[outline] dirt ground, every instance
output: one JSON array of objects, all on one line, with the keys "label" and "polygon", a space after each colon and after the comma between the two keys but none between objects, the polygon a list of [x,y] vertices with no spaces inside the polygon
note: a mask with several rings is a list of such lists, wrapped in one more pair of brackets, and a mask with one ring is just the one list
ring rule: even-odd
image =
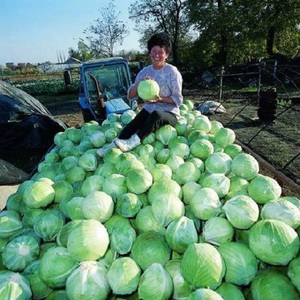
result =
[{"label": "dirt ground", "polygon": [[[235,132],[238,140],[249,151],[253,154],[257,155],[260,163],[261,173],[275,178],[282,186],[285,194],[292,194],[300,197],[300,159],[299,155],[300,151],[300,142],[299,137],[300,125],[298,121],[300,116],[300,105],[296,103],[291,110],[286,110],[286,107],[277,107],[277,113],[278,117],[274,123],[270,124],[259,123],[257,119],[257,105],[244,98],[238,100],[239,96],[234,96],[232,100],[232,94],[228,100],[225,95],[220,103],[225,107],[227,113],[221,114],[214,114],[210,116],[210,120],[218,120],[226,127],[232,128]],[[60,119],[69,126],[80,127],[83,122],[82,116],[76,99],[58,104],[54,103],[45,105],[53,116]],[[218,100],[218,95],[214,94],[203,94],[198,91],[190,91],[185,93],[184,97],[194,100],[196,105],[207,99]]]}]

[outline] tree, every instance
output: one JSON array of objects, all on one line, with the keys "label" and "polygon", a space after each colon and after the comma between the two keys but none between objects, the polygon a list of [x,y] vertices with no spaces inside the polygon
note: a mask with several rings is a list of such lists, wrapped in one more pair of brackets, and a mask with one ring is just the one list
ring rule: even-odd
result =
[{"label": "tree", "polygon": [[202,56],[207,56],[208,46],[210,47],[211,56],[209,58],[214,65],[239,63],[248,58],[257,58],[292,57],[296,54],[299,46],[299,38],[300,32],[297,26],[300,22],[300,7],[298,0],[289,0],[285,1],[275,0],[188,0],[190,20],[198,31],[199,37],[196,44],[198,53]]},{"label": "tree", "polygon": [[122,45],[124,39],[129,33],[124,22],[119,19],[121,12],[117,12],[112,0],[107,7],[103,7],[100,11],[100,17],[96,20],[94,25],[92,25],[83,32],[86,34],[90,34],[86,37],[90,44],[89,48],[91,52],[96,58],[104,56],[105,57],[110,57],[114,56],[115,46],[118,45]]},{"label": "tree", "polygon": [[87,61],[93,58],[93,54],[90,52],[89,47],[86,43],[83,42],[83,40],[81,40],[78,42],[78,46],[77,50],[76,50],[72,48],[69,49],[69,56],[77,59],[81,61],[82,62]]},{"label": "tree", "polygon": [[183,0],[137,0],[136,2],[130,5],[129,12],[131,19],[135,20],[137,26],[137,30],[143,34],[141,41],[145,44],[146,40],[155,32],[159,31],[163,31],[169,34],[171,38],[172,46],[173,52],[172,50],[173,61],[175,65],[179,64],[180,56],[179,54],[180,44],[189,31],[190,25],[188,21],[186,12],[187,6],[187,1]]}]

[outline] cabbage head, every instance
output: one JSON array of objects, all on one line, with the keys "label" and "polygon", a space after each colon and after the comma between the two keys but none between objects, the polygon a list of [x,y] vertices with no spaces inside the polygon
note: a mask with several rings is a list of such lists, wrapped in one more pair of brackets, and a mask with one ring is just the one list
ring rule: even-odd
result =
[{"label": "cabbage head", "polygon": [[277,266],[284,266],[288,264],[297,254],[300,246],[299,237],[296,231],[291,227],[285,223],[279,220],[268,220],[261,220],[257,222],[250,228],[249,235],[249,246],[253,253],[255,254],[257,258],[266,263]]},{"label": "cabbage head", "polygon": [[220,199],[227,195],[229,191],[230,187],[230,179],[223,174],[221,173],[214,173],[210,174],[207,174],[200,179],[200,183],[202,187],[210,188],[216,191]]},{"label": "cabbage head", "polygon": [[182,276],[180,269],[180,259],[172,259],[165,264],[165,268],[171,276],[173,281],[173,299],[186,299],[188,296],[192,291],[192,287],[186,282]]},{"label": "cabbage head", "polygon": [[0,299],[31,299],[32,294],[29,281],[28,280],[25,276],[20,273],[7,270],[0,270]]},{"label": "cabbage head", "polygon": [[86,197],[88,195],[93,192],[101,190],[103,186],[105,178],[104,177],[100,175],[95,174],[86,178],[83,182],[81,186],[81,192],[82,196]]},{"label": "cabbage head", "polygon": [[250,249],[245,245],[241,243],[235,242],[228,242],[220,245],[218,249],[225,263],[226,268],[225,277],[225,281],[239,286],[248,285],[252,281],[256,274],[258,270],[258,260]]},{"label": "cabbage head", "polygon": [[150,231],[139,234],[134,242],[132,247],[131,256],[133,259],[139,266],[144,272],[148,267],[154,263],[158,263],[164,266],[166,262],[169,261],[171,254],[171,250],[166,240],[164,235],[158,232]]},{"label": "cabbage head", "polygon": [[139,96],[142,100],[146,101],[156,99],[159,94],[160,90],[160,88],[158,84],[155,80],[151,79],[147,79],[145,80],[141,80],[138,85],[137,90]]},{"label": "cabbage head", "polygon": [[110,286],[114,294],[121,295],[127,295],[133,293],[138,287],[140,279],[141,274],[141,270],[137,264],[132,258],[128,257],[120,257],[113,261],[108,271],[107,275],[107,279]]},{"label": "cabbage head", "polygon": [[87,195],[82,202],[82,212],[85,219],[94,219],[99,221],[102,223],[106,222],[112,215],[114,211],[114,202],[111,196],[104,192],[100,191],[95,191]]},{"label": "cabbage head", "polygon": [[143,207],[137,214],[135,218],[134,224],[137,229],[139,233],[151,231],[155,231],[157,232],[164,233],[165,231],[165,227],[161,224],[158,221],[155,217],[153,213],[152,208],[149,204],[148,206]]},{"label": "cabbage head", "polygon": [[127,186],[129,192],[137,194],[141,194],[146,192],[151,186],[153,182],[153,178],[150,172],[146,169],[137,169],[130,171],[126,178],[126,182]]},{"label": "cabbage head", "polygon": [[128,189],[126,183],[126,177],[123,175],[116,173],[117,174],[112,174],[106,177],[104,182],[102,191],[111,196],[114,201],[116,201],[116,198],[124,193],[128,192]]},{"label": "cabbage head", "polygon": [[140,278],[140,282],[138,288],[138,295],[139,299],[150,300],[165,300],[170,299],[173,291],[173,283],[172,279],[170,275],[164,267],[159,263],[153,263],[143,273]]},{"label": "cabbage head", "polygon": [[171,140],[177,136],[177,132],[175,128],[172,126],[168,124],[166,125],[165,125],[156,130],[155,135],[156,135],[156,139],[162,143],[162,144],[167,145],[168,145]]},{"label": "cabbage head", "polygon": [[216,290],[217,293],[222,296],[224,300],[232,300],[230,299],[239,300],[245,300],[245,297],[243,293],[241,288],[231,283],[225,282],[223,282]]},{"label": "cabbage head", "polygon": [[28,235],[21,235],[14,238],[10,241],[8,243],[5,247],[2,253],[2,261],[4,266],[8,269],[12,271],[23,271],[27,266],[38,258],[40,251],[40,247],[35,237]]},{"label": "cabbage head", "polygon": [[251,283],[250,289],[251,295],[253,300],[260,300],[264,299],[277,300],[283,300],[281,299],[290,300],[299,299],[299,295],[287,276],[283,273],[276,269],[268,268],[259,271]]},{"label": "cabbage head", "polygon": [[289,278],[296,288],[297,288],[298,292],[300,292],[300,256],[299,256],[295,258],[289,263],[288,268],[287,274]]},{"label": "cabbage head", "polygon": [[150,188],[148,192],[148,200],[150,204],[157,198],[159,198],[165,195],[169,195],[171,194],[180,198],[181,200],[182,194],[181,186],[174,180],[172,179],[165,179],[163,180],[154,182]]},{"label": "cabbage head", "polygon": [[234,234],[235,234],[234,229],[230,222],[225,218],[216,216],[209,219],[204,223],[202,234],[203,237],[205,242],[218,246],[226,242],[229,242],[233,240]]},{"label": "cabbage head", "polygon": [[23,275],[29,280],[30,284],[31,291],[33,295],[32,299],[45,299],[53,290],[53,289],[46,285],[46,284],[41,278],[39,275],[38,270],[40,263],[40,259],[36,259],[38,260],[35,260],[25,268],[21,275]]},{"label": "cabbage head", "polygon": [[214,290],[220,285],[225,274],[225,266],[221,255],[215,247],[207,243],[196,243],[189,245],[184,253],[181,260],[181,272],[184,279],[195,288],[200,288],[207,287]]},{"label": "cabbage head", "polygon": [[187,299],[190,300],[197,300],[201,299],[206,300],[223,300],[223,298],[215,291],[208,288],[199,288],[192,292]]},{"label": "cabbage head", "polygon": [[199,183],[192,181],[190,181],[186,183],[182,186],[182,199],[187,206],[189,204],[192,197],[193,197],[197,190],[198,190],[202,187],[201,186]]},{"label": "cabbage head", "polygon": [[23,226],[18,213],[16,211],[10,210],[4,210],[0,212],[0,238],[3,239],[9,238],[13,236],[15,234],[22,229]]},{"label": "cabbage head", "polygon": [[178,183],[182,185],[188,182],[196,182],[200,179],[201,175],[201,172],[199,168],[193,163],[189,161],[187,161],[178,166],[176,173],[176,174],[174,177]]},{"label": "cabbage head", "polygon": [[171,248],[178,253],[182,253],[187,249],[188,245],[192,244],[197,242],[198,238],[198,234],[194,224],[193,220],[192,220],[185,216],[183,216],[179,218],[174,220],[167,226],[166,233],[166,239]]},{"label": "cabbage head", "polygon": [[95,261],[85,261],[80,263],[78,267],[71,273],[66,282],[66,289],[67,295],[70,300],[74,300],[78,299],[83,300],[95,299],[100,300],[106,300],[111,290],[107,278],[107,268],[99,262]]},{"label": "cabbage head", "polygon": [[226,216],[229,221],[235,228],[240,229],[248,229],[258,220],[259,216],[259,208],[257,204],[253,199],[248,196],[242,195],[237,195],[226,201],[223,207],[223,211],[225,212]]},{"label": "cabbage head", "polygon": [[35,217],[33,227],[37,235],[43,239],[43,241],[49,242],[54,240],[59,232],[66,222],[65,217],[61,211],[57,209],[47,209],[42,212]]},{"label": "cabbage head", "polygon": [[50,248],[45,252],[40,261],[40,264],[38,269],[39,275],[44,282],[51,288],[59,288],[64,287],[69,276],[72,272],[78,266],[78,262],[74,259],[65,247],[58,246]]},{"label": "cabbage head", "polygon": [[274,199],[276,200],[271,200],[265,204],[263,206],[261,210],[261,218],[264,219],[273,219],[280,220],[284,222],[293,228],[296,229],[300,226],[300,211],[298,207],[291,202],[287,200],[283,199]]},{"label": "cabbage head", "polygon": [[67,248],[69,252],[73,258],[79,261],[90,260],[96,260],[104,256],[109,244],[109,236],[107,231],[105,227],[99,221],[92,219],[88,220],[83,220],[73,228],[70,232],[68,237]]},{"label": "cabbage head", "polygon": [[251,155],[247,153],[241,153],[237,155],[232,159],[231,169],[232,173],[237,176],[247,180],[250,180],[257,176],[259,172],[259,165],[257,160]]},{"label": "cabbage head", "polygon": [[221,173],[227,175],[231,170],[231,164],[232,160],[230,156],[223,152],[215,152],[211,154],[210,154],[205,161],[205,167],[208,172],[213,173]]},{"label": "cabbage head", "polygon": [[224,128],[220,128],[215,135],[215,140],[217,144],[223,148],[224,148],[229,145],[234,143],[235,141],[236,136],[234,131],[233,130],[229,128],[223,127]]},{"label": "cabbage head", "polygon": [[282,191],[281,187],[278,182],[274,179],[268,176],[266,176],[259,174],[254,179],[253,178],[249,184],[248,189],[249,196],[253,199],[259,204],[264,204],[271,200],[278,199],[281,195]]},{"label": "cabbage head", "polygon": [[157,221],[164,227],[166,227],[169,223],[178,218],[179,218],[184,215],[185,211],[185,207],[183,202],[178,198],[180,197],[170,194],[166,195],[162,195],[155,198],[151,204],[153,214]]},{"label": "cabbage head", "polygon": [[120,215],[126,218],[131,218],[135,217],[142,207],[142,203],[137,195],[133,193],[125,193],[117,197],[116,204],[116,212]]},{"label": "cabbage head", "polygon": [[198,139],[193,142],[190,147],[190,151],[193,156],[201,159],[204,160],[211,154],[214,152],[214,148],[212,143],[208,140],[204,138],[200,139]]},{"label": "cabbage head", "polygon": [[55,191],[53,187],[49,182],[43,181],[36,181],[31,184],[27,186],[24,192],[23,196],[23,200],[26,205],[30,208],[43,208],[45,207],[54,201],[55,195]]},{"label": "cabbage head", "polygon": [[218,215],[221,211],[222,204],[220,201],[218,194],[213,189],[206,187],[202,188],[197,189],[194,195],[190,200],[190,206],[191,210],[196,217],[202,220],[207,220],[213,217]]}]

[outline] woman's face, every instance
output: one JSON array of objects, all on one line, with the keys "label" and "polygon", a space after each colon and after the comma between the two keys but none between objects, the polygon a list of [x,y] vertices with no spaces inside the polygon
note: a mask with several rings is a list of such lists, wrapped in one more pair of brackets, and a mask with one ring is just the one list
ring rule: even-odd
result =
[{"label": "woman's face", "polygon": [[168,57],[168,55],[164,47],[157,46],[153,46],[151,50],[149,56],[150,56],[153,67],[156,69],[162,68],[165,64],[165,62]]}]

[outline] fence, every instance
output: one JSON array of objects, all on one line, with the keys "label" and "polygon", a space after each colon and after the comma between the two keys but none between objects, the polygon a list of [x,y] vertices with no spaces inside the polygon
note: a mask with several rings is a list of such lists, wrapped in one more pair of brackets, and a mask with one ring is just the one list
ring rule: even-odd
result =
[{"label": "fence", "polygon": [[213,113],[210,118],[220,121],[226,127],[232,128],[235,132],[238,140],[248,151],[262,158],[263,165],[273,172],[278,180],[287,182],[295,188],[300,196],[300,140],[299,136],[300,128],[299,122],[300,118],[300,66],[278,64],[276,60],[231,68],[221,68],[212,72],[207,72],[202,75],[201,80],[202,88],[194,88],[187,91],[186,97],[193,97],[197,103],[202,103],[208,100],[212,100],[218,103],[217,109],[219,105],[226,109],[226,113]]}]

